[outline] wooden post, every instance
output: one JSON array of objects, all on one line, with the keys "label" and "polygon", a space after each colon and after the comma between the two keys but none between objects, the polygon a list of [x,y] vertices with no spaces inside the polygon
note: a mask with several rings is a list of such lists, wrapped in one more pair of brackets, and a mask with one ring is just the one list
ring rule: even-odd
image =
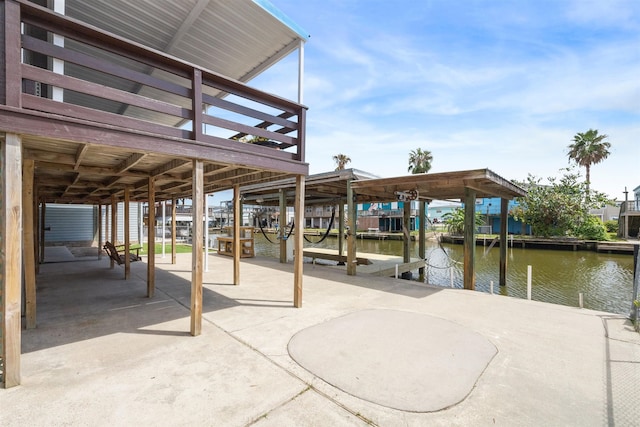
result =
[{"label": "wooden post", "polygon": [[193,160],[192,189],[192,267],[191,290],[191,311],[190,334],[196,336],[201,334],[202,324],[202,303],[203,281],[203,253],[202,249],[203,235],[203,211],[202,206],[204,190],[204,183],[203,162],[200,160]]},{"label": "wooden post", "polygon": [[20,384],[21,327],[22,252],[22,219],[21,192],[15,189],[22,189],[21,139],[19,135],[11,134],[0,135],[0,237],[0,285],[1,299],[0,313],[2,317],[0,325],[0,355],[4,363],[3,374],[1,378],[5,388],[13,387]]},{"label": "wooden post", "polygon": [[[117,203],[115,195],[112,195],[111,198],[111,238],[111,243],[115,245],[117,244]],[[115,264],[114,260],[110,257],[110,268],[114,268]]]},{"label": "wooden post", "polygon": [[411,205],[411,201],[404,201],[403,204],[403,263],[410,263],[410,239],[411,241],[410,232],[410,223]]},{"label": "wooden post", "polygon": [[99,203],[97,206],[98,206],[98,212],[97,216],[98,228],[97,235],[98,233],[98,250],[97,257],[98,255],[98,260],[101,260],[102,256],[102,249],[103,245],[102,234],[103,233],[102,222],[103,218],[102,213],[102,204]]},{"label": "wooden post", "polygon": [[464,240],[464,289],[475,290],[475,209],[476,191],[468,187],[465,187],[464,205],[465,207]]},{"label": "wooden post", "polygon": [[32,250],[33,248],[34,271],[37,277],[39,273],[40,266],[39,259],[39,234],[40,236],[39,229],[39,189],[38,182],[34,180],[34,194],[32,200],[32,216],[33,238],[33,243]]},{"label": "wooden post", "polygon": [[22,173],[23,177],[22,197],[23,221],[23,237],[24,277],[25,299],[26,303],[25,307],[26,325],[27,330],[36,328],[36,290],[34,237],[33,220],[33,195],[34,173],[34,160],[24,160]]},{"label": "wooden post", "polygon": [[130,277],[131,266],[130,253],[130,211],[130,191],[129,187],[125,187],[124,192],[124,247],[124,251],[125,259],[124,268],[125,280],[128,280]]},{"label": "wooden post", "polygon": [[355,199],[355,195],[351,186],[351,180],[347,180],[347,202],[348,218],[347,243],[347,275],[356,275],[356,244],[357,232],[356,228],[357,216]]},{"label": "wooden post", "polygon": [[284,225],[283,218],[286,218],[286,193],[284,189],[279,189],[279,217],[278,221],[279,227],[278,233],[279,243],[279,255],[280,263],[287,263],[287,247],[286,234]]},{"label": "wooden post", "polygon": [[45,250],[45,235],[46,213],[46,201],[42,200],[41,206],[40,219],[40,251],[39,262],[42,263],[44,262]]},{"label": "wooden post", "polygon": [[234,271],[233,281],[234,285],[240,285],[240,259],[242,251],[240,239],[240,225],[241,221],[240,202],[240,188],[239,184],[235,184],[233,188],[233,196],[234,194],[233,203],[234,204],[233,211],[234,222],[233,231],[233,249]]},{"label": "wooden post", "polygon": [[304,204],[305,196],[305,175],[298,175],[296,178],[296,190],[294,212],[294,222],[296,228],[294,238],[294,250],[295,254],[294,261],[294,307],[300,308],[302,304],[303,274],[303,244],[304,216],[305,208]]},{"label": "wooden post", "polygon": [[171,234],[172,238],[171,243],[171,252],[172,250],[171,259],[171,263],[176,265],[176,233],[177,229],[176,222],[176,203],[177,199],[172,197],[172,202],[171,219],[172,223]]},{"label": "wooden post", "polygon": [[1,1],[0,6],[0,98],[0,104],[20,108],[22,99],[21,68],[21,29],[20,6],[17,2],[11,1]]},{"label": "wooden post", "polygon": [[[427,221],[426,211],[427,209],[427,201],[419,201],[419,245],[418,250],[420,259],[424,261],[426,254],[426,230],[425,232]],[[424,283],[425,269],[426,268],[422,267],[419,270],[420,281]]]},{"label": "wooden post", "polygon": [[148,178],[148,249],[147,272],[147,297],[152,298],[155,293],[155,221],[156,223],[155,214],[155,178],[152,176]]},{"label": "wooden post", "polygon": [[500,234],[500,267],[499,286],[506,286],[507,271],[508,261],[507,253],[508,243],[508,206],[509,200],[505,199],[501,199],[501,211]]},{"label": "wooden post", "polygon": [[[344,253],[344,235],[345,231],[344,220],[344,204],[343,200],[339,200],[338,219],[338,254],[341,259]],[[339,262],[338,265],[344,265],[344,262]]]}]

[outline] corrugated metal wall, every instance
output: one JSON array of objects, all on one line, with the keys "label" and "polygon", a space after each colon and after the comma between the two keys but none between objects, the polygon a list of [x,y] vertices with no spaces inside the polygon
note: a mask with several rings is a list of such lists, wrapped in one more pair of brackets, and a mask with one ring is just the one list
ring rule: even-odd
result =
[{"label": "corrugated metal wall", "polygon": [[95,215],[95,210],[94,206],[76,205],[69,205],[47,204],[45,210],[45,219],[44,223],[45,231],[45,242],[50,243],[84,241],[93,241],[95,233],[94,221]]},{"label": "corrugated metal wall", "polygon": [[[139,242],[144,238],[141,235],[140,224],[142,212],[142,209],[139,203],[130,203],[129,226],[129,237],[131,242]],[[111,241],[111,206],[102,206],[102,241]],[[117,208],[117,237],[118,243],[124,243],[124,203],[118,203]],[[107,230],[108,226],[108,235],[106,234]]]},{"label": "corrugated metal wall", "polygon": [[[87,205],[47,204],[45,211],[45,244],[50,244],[70,242],[78,242],[97,241],[97,234],[98,230],[97,223],[97,206]],[[130,208],[130,241],[135,242],[140,242],[140,221],[141,209],[138,203],[131,203]],[[111,226],[110,207],[101,206],[102,212],[102,241],[111,240]],[[124,204],[119,202],[117,210],[117,218],[118,242],[124,242]],[[105,223],[109,225],[109,236],[105,234],[106,230]]]}]

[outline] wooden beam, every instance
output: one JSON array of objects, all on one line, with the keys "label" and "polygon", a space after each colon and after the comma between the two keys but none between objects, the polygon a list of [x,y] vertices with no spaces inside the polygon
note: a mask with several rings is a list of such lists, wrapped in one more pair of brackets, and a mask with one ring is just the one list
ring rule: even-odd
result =
[{"label": "wooden beam", "polygon": [[74,170],[78,170],[79,167],[89,147],[89,144],[80,144],[80,145],[77,150],[76,153],[75,163],[73,167]]},{"label": "wooden beam", "polygon": [[148,180],[148,251],[147,274],[147,298],[153,298],[155,291],[155,212],[155,177],[149,177]]},{"label": "wooden beam", "polygon": [[499,286],[506,286],[508,257],[507,258],[508,238],[508,206],[509,200],[505,199],[501,199],[500,241],[500,265]]},{"label": "wooden beam", "polygon": [[124,266],[125,276],[125,280],[129,280],[131,273],[130,244],[130,189],[127,187],[125,187],[124,192],[124,249],[125,261]]},{"label": "wooden beam", "polygon": [[22,173],[23,179],[22,195],[23,223],[23,248],[24,270],[25,306],[26,329],[36,329],[36,288],[35,265],[35,250],[34,248],[35,236],[33,225],[33,220],[34,214],[33,210],[34,186],[34,160],[27,160],[23,162],[23,169]]},{"label": "wooden beam", "polygon": [[240,260],[242,248],[241,249],[240,234],[240,228],[242,216],[242,212],[240,212],[240,187],[237,183],[233,188],[233,215],[234,219],[233,234],[233,261],[234,268],[233,281],[234,285],[240,285]]},{"label": "wooden beam", "polygon": [[[2,317],[0,327],[1,342],[0,355],[4,364],[2,379],[5,388],[16,386],[21,383],[20,367],[21,345],[21,300],[22,278],[22,237],[21,192],[15,189],[22,189],[21,137],[14,134],[5,134],[3,139],[0,134],[0,233],[2,237],[0,241],[0,291],[2,292],[0,312]],[[6,5],[10,4],[13,8],[19,6],[12,2],[2,2]]]},{"label": "wooden beam", "polygon": [[463,278],[464,289],[475,290],[475,212],[476,190],[466,187],[464,200],[465,212],[464,235],[464,280]]},{"label": "wooden beam", "polygon": [[193,167],[192,196],[192,267],[191,290],[191,311],[190,334],[196,336],[201,334],[202,324],[202,303],[203,281],[203,253],[202,249],[203,235],[203,212],[202,205],[204,192],[203,185],[204,181],[203,174],[203,161],[193,159],[192,163]]},{"label": "wooden beam", "polygon": [[114,173],[119,174],[124,172],[135,166],[137,164],[145,157],[145,154],[139,153],[132,153],[127,159],[123,160],[120,164],[115,167]]},{"label": "wooden beam", "polygon": [[[296,193],[294,211],[294,222],[296,229],[294,237],[294,252],[296,255],[294,259],[294,307],[300,308],[302,304],[303,274],[303,251],[304,215],[305,209],[304,205],[305,195],[305,175],[298,175],[296,178]],[[281,222],[281,228],[284,228]]]},{"label": "wooden beam", "polygon": [[182,166],[189,162],[188,160],[178,159],[174,159],[156,168],[151,171],[150,175],[156,177],[162,175]]}]

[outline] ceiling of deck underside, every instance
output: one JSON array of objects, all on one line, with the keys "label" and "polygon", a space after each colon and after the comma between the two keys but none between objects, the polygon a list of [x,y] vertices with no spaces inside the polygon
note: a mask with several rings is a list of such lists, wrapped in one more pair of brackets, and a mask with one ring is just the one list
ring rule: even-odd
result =
[{"label": "ceiling of deck underside", "polygon": [[[24,160],[33,160],[35,164],[36,185],[38,196],[48,202],[86,204],[109,203],[113,195],[118,202],[123,200],[125,187],[129,188],[131,201],[148,201],[149,178],[153,176],[156,201],[174,198],[190,198],[192,193],[192,178],[193,164],[191,159],[150,153],[133,152],[111,147],[36,137],[24,135],[23,142]],[[232,188],[234,184],[258,184],[280,179],[288,175],[282,172],[265,170],[245,166],[229,165],[213,162],[204,162],[204,192],[209,193]]]}]

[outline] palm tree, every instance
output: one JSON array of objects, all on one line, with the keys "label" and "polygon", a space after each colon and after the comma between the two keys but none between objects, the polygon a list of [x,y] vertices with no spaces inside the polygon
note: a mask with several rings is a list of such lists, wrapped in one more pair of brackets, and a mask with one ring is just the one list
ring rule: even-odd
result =
[{"label": "palm tree", "polygon": [[338,154],[333,156],[333,159],[337,166],[335,170],[337,171],[340,170],[344,170],[346,165],[351,162],[351,158],[344,154]]},{"label": "palm tree", "polygon": [[409,161],[408,172],[411,172],[413,174],[427,173],[431,168],[431,164],[433,160],[433,157],[430,151],[426,150],[424,151],[420,148],[411,151],[409,157]]},{"label": "palm tree", "polygon": [[568,146],[569,151],[568,153],[569,161],[574,161],[577,165],[586,167],[586,183],[588,192],[590,180],[590,169],[591,165],[600,163],[610,155],[609,149],[611,144],[603,140],[609,137],[605,134],[599,135],[597,130],[590,129],[584,133],[577,133],[573,139],[574,142]]}]

